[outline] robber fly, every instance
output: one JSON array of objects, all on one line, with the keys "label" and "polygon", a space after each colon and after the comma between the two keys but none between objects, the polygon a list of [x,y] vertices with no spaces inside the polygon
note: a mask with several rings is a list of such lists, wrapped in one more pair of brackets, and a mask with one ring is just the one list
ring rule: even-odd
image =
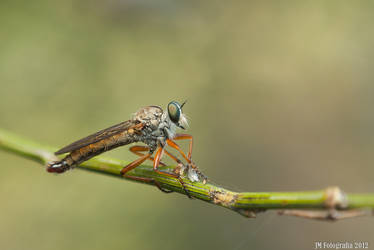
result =
[{"label": "robber fly", "polygon": [[[133,118],[88,136],[73,143],[55,152],[56,155],[69,153],[66,157],[59,161],[51,162],[47,164],[47,171],[53,173],[62,173],[97,155],[109,150],[125,145],[137,142],[143,142],[147,146],[134,146],[130,148],[130,151],[141,157],[125,166],[121,171],[122,176],[130,179],[147,182],[153,182],[161,191],[168,192],[172,191],[162,189],[159,183],[151,178],[132,176],[126,173],[135,168],[148,159],[153,161],[153,167],[156,172],[160,174],[177,178],[181,183],[187,194],[188,193],[180,176],[180,174],[163,172],[158,169],[159,164],[164,165],[161,161],[162,156],[165,153],[178,162],[179,166],[184,165],[180,160],[165,149],[166,145],[176,149],[187,162],[187,167],[195,176],[202,176],[194,164],[191,159],[193,137],[188,134],[176,134],[178,128],[185,129],[188,125],[187,119],[182,111],[185,101],[181,106],[177,101],[173,101],[168,104],[166,113],[160,106],[149,106],[141,108],[134,114]],[[173,140],[185,140],[189,140],[189,150],[187,156]],[[155,151],[155,157],[152,156]]]}]

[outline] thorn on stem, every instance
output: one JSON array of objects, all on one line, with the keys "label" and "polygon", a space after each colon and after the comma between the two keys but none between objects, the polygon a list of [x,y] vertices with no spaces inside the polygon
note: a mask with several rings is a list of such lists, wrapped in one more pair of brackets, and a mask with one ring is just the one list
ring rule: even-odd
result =
[{"label": "thorn on stem", "polygon": [[240,214],[244,216],[244,217],[251,218],[256,218],[258,213],[263,212],[267,211],[265,210],[267,209],[236,209],[238,210],[234,210],[236,211]]},{"label": "thorn on stem", "polygon": [[340,211],[333,209],[330,210],[284,210],[278,211],[279,216],[280,215],[286,215],[300,217],[309,219],[313,219],[327,221],[335,221],[343,219],[351,218],[356,217],[368,215],[368,213],[366,210],[356,209],[348,210],[344,211]]}]

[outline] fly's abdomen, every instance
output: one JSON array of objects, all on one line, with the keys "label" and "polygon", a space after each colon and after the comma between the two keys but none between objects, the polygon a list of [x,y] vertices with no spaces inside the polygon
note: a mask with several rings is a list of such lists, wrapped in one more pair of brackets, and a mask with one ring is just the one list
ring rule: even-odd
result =
[{"label": "fly's abdomen", "polygon": [[62,173],[78,165],[83,162],[88,160],[91,158],[104,152],[120,146],[125,145],[138,141],[136,136],[135,136],[129,131],[124,131],[124,132],[117,134],[107,138],[88,145],[78,149],[74,150],[64,158],[60,161],[52,162],[47,165],[47,171],[55,173]]}]

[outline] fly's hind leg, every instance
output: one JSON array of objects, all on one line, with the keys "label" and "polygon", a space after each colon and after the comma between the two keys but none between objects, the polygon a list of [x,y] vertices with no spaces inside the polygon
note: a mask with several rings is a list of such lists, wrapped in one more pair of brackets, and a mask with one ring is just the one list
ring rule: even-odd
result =
[{"label": "fly's hind leg", "polygon": [[[133,146],[129,148],[130,152],[131,152],[139,156],[143,156],[146,154],[141,152],[145,152],[149,151],[149,147],[147,146],[140,146],[136,145],[134,146]],[[154,158],[152,157],[150,157],[147,159],[153,162],[154,160]],[[164,163],[160,161],[160,165],[165,166],[167,165],[165,164]]]},{"label": "fly's hind leg", "polygon": [[127,175],[126,173],[130,171],[135,168],[141,164],[146,160],[151,157],[151,154],[150,153],[143,155],[143,156],[127,165],[121,170],[121,175],[126,178],[132,179],[133,180],[142,181],[148,183],[154,183],[162,192],[169,193],[174,191],[172,191],[163,189],[158,181],[157,181],[152,178],[142,177]]}]

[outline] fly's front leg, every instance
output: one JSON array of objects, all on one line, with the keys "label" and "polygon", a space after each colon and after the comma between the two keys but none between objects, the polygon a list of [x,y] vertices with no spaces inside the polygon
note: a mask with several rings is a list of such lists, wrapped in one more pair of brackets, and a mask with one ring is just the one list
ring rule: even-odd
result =
[{"label": "fly's front leg", "polygon": [[187,158],[187,157],[183,151],[181,149],[178,144],[177,144],[173,141],[169,139],[167,139],[166,142],[169,146],[177,150],[188,163],[191,164],[192,162],[190,158]]},{"label": "fly's front leg", "polygon": [[[176,134],[176,136],[172,139],[177,140],[181,140],[186,139],[190,140],[189,145],[188,159],[184,153],[177,144],[173,141],[168,139],[166,140],[167,144],[178,151],[183,157],[187,162],[187,168],[189,168],[193,169],[203,180],[204,185],[207,181],[207,177],[199,171],[197,167],[193,161],[192,163],[191,154],[192,156],[193,139],[192,135],[186,134]],[[180,160],[166,151],[166,152],[168,155],[179,163],[180,163]]]},{"label": "fly's front leg", "polygon": [[121,175],[126,178],[132,179],[133,180],[142,181],[148,183],[153,183],[162,191],[168,193],[172,192],[173,191],[162,189],[162,188],[159,182],[155,180],[152,178],[142,177],[127,175],[126,173],[130,171],[138,166],[151,157],[151,154],[149,153],[144,155],[143,156],[127,165],[121,170]]},{"label": "fly's front leg", "polygon": [[190,140],[189,145],[188,159],[192,160],[191,159],[193,143],[193,136],[188,134],[176,134],[173,139],[176,140]]}]

